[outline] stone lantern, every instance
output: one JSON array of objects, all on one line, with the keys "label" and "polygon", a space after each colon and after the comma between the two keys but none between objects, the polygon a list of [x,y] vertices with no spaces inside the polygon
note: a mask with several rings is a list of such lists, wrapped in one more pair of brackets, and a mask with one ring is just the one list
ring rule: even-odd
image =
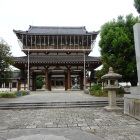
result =
[{"label": "stone lantern", "polygon": [[104,89],[107,89],[108,91],[109,104],[110,105],[105,107],[104,106],[105,110],[109,111],[119,110],[123,109],[117,106],[116,105],[116,89],[119,89],[119,86],[118,79],[122,78],[122,75],[118,74],[113,72],[113,68],[111,67],[110,66],[108,74],[103,75],[101,78],[101,79],[105,80],[105,84]]}]

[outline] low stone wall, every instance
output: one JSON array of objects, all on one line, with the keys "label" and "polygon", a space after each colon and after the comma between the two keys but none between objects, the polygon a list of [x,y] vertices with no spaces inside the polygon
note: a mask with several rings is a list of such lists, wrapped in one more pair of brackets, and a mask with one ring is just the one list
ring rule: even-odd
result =
[{"label": "low stone wall", "polygon": [[133,94],[127,95],[128,94],[124,95],[124,114],[126,114],[139,120],[140,120],[140,95],[131,95]]}]

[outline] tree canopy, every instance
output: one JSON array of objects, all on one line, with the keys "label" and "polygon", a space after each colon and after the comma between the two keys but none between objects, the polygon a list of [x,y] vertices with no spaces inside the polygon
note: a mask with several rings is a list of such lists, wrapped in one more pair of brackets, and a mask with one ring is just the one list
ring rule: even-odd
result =
[{"label": "tree canopy", "polygon": [[134,0],[134,7],[136,8],[138,13],[140,14],[140,0]]},{"label": "tree canopy", "polygon": [[117,20],[113,19],[113,20],[104,24],[101,28],[100,34],[101,38],[99,42],[99,46],[101,49],[101,55],[103,62],[103,67],[99,72],[98,70],[96,74],[99,78],[100,77],[106,73],[108,72],[109,67],[113,67],[114,71],[122,75],[123,76],[122,80],[125,82],[131,82],[131,85],[136,85],[137,83],[137,73],[136,62],[135,51],[134,42],[133,25],[139,22],[140,22],[139,18],[137,16],[135,19],[131,13],[124,18],[123,16],[118,16]]},{"label": "tree canopy", "polygon": [[9,81],[10,77],[11,79],[12,74],[10,66],[11,65],[13,64],[13,61],[10,50],[10,46],[2,39],[0,37],[0,83],[6,82]]}]

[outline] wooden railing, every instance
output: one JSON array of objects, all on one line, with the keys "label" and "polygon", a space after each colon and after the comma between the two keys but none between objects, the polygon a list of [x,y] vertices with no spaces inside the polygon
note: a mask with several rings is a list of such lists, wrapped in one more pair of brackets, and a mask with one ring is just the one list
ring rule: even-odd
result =
[{"label": "wooden railing", "polygon": [[83,49],[88,50],[90,49],[91,51],[92,47],[90,46],[46,46],[42,45],[44,46],[28,46],[30,47],[25,46],[24,45],[23,50],[26,49],[24,50],[30,49],[34,49],[32,50],[36,49],[45,50],[43,49],[48,50],[62,50],[60,49],[65,50],[65,49],[68,50],[79,50]]}]

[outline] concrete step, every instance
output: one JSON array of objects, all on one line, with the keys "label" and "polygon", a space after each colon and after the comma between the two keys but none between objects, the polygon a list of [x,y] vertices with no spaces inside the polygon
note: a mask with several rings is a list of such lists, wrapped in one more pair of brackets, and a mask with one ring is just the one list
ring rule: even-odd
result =
[{"label": "concrete step", "polygon": [[[0,105],[0,109],[35,109],[39,108],[37,109],[41,108],[43,109],[44,108],[68,108],[83,107],[101,107],[106,106],[108,105],[108,101],[80,101],[76,102],[41,102],[25,103],[1,103]],[[124,104],[123,100],[121,101],[117,101],[117,105],[119,106],[123,106]]]}]

